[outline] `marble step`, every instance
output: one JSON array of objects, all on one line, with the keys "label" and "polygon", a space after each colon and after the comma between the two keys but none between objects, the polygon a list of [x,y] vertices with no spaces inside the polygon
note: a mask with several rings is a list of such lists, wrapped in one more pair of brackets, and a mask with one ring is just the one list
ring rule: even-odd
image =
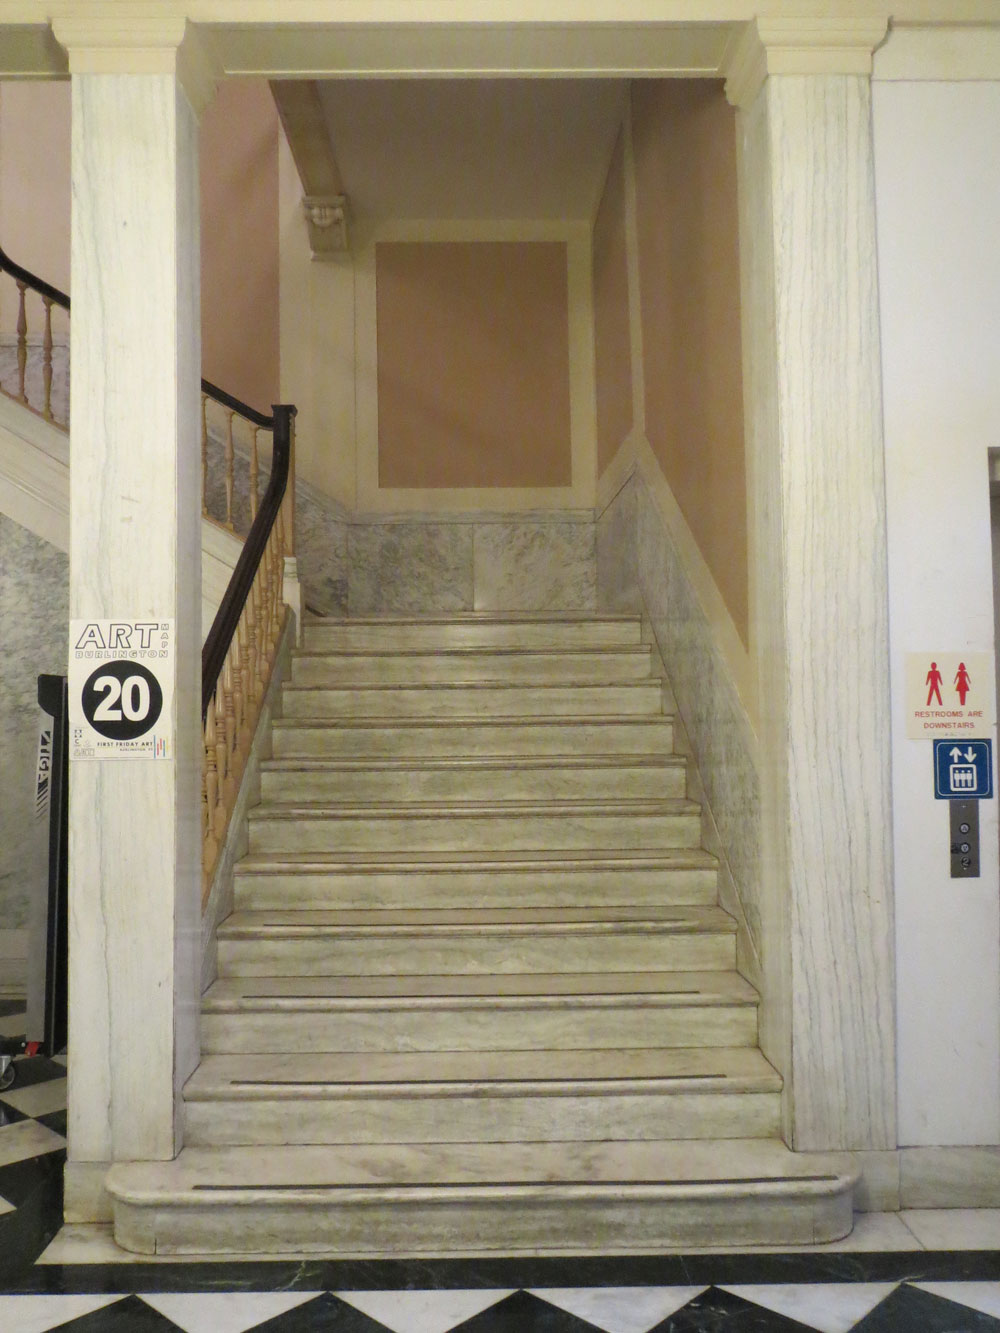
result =
[{"label": "marble step", "polygon": [[735,971],[704,972],[548,973],[501,975],[432,974],[377,977],[258,977],[219,978],[204,994],[202,1006],[202,1048],[205,1053],[372,1052],[447,1050],[626,1049],[653,1047],[751,1047],[757,1042],[757,992]]},{"label": "marble step", "polygon": [[366,652],[353,651],[329,652],[305,650],[293,654],[291,683],[306,686],[380,685],[420,683],[523,682],[602,683],[648,678],[650,674],[650,651],[647,646],[637,645],[626,648],[529,650],[505,647],[491,650],[451,649]]},{"label": "marble step", "polygon": [[521,758],[390,760],[271,759],[261,763],[261,790],[263,801],[346,801],[350,802],[435,801],[532,801],[556,799],[604,800],[620,797],[651,799],[686,796],[686,764],[681,756],[562,756],[549,757],[527,756]]},{"label": "marble step", "polygon": [[603,715],[631,715],[654,716],[661,712],[662,685],[656,679],[609,684],[493,683],[469,684],[422,684],[340,687],[320,687],[286,684],[282,691],[282,707],[285,718],[362,717],[387,718],[497,717]]},{"label": "marble step", "polygon": [[700,808],[696,803],[674,798],[657,801],[624,800],[609,802],[524,802],[337,805],[318,803],[267,803],[251,809],[249,817],[249,849],[250,853],[370,851],[505,851],[593,849],[630,851],[699,846],[700,840]]},{"label": "marble step", "polygon": [[569,854],[547,852],[482,855],[456,853],[415,858],[404,853],[376,856],[365,853],[248,855],[235,866],[234,887],[236,910],[406,907],[418,903],[428,907],[505,906],[509,908],[525,907],[712,905],[717,899],[717,862],[700,848],[658,852]]},{"label": "marble step", "polygon": [[594,718],[568,715],[559,718],[519,717],[488,718],[472,716],[455,719],[323,719],[301,720],[285,717],[275,719],[271,730],[274,757],[404,758],[587,755],[669,755],[673,747],[672,719],[663,716]]},{"label": "marble step", "polygon": [[835,1158],[792,1153],[776,1138],[727,1141],[459,1144],[185,1148],[173,1162],[114,1164],[105,1183],[113,1203],[115,1240],[126,1249],[146,1254],[253,1253],[329,1254],[344,1257],[649,1253],[719,1244],[780,1246],[834,1241],[851,1231],[854,1177]]},{"label": "marble step", "polygon": [[727,969],[735,966],[735,920],[717,907],[533,909],[511,911],[484,908],[359,911],[342,910],[234,912],[218,929],[219,976],[364,976],[460,972],[486,975],[553,971],[554,962],[569,972]]},{"label": "marble step", "polygon": [[536,614],[516,615],[457,615],[446,617],[393,617],[309,620],[304,621],[304,647],[311,652],[345,652],[427,651],[507,647],[529,650],[617,647],[635,646],[641,643],[641,622],[636,616],[603,616]]},{"label": "marble step", "polygon": [[716,1048],[708,1050],[572,1050],[407,1052],[394,1054],[214,1055],[206,1057],[184,1089],[185,1143],[198,1146],[265,1145],[365,1142],[510,1142],[522,1139],[592,1141],[614,1136],[619,1139],[727,1138],[778,1134],[781,1079],[757,1050]]}]

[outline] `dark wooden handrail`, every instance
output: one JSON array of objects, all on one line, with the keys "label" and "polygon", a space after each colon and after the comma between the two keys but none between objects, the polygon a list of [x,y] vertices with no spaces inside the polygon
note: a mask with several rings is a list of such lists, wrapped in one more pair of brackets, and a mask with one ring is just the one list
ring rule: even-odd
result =
[{"label": "dark wooden handrail", "polygon": [[204,644],[202,654],[202,720],[203,724],[230,646],[284,498],[289,472],[292,437],[292,423],[297,410],[293,405],[274,405],[272,418],[263,418],[262,423],[273,430],[273,450],[271,472],[267,489],[246,539],[226,592]]},{"label": "dark wooden handrail", "polygon": [[[0,247],[0,271],[4,271],[17,281],[69,312],[72,308],[69,295],[59,290],[36,275],[11,260],[4,250]],[[223,390],[206,379],[201,378],[201,390],[210,398],[245,418],[258,427],[272,427],[272,418],[260,412],[241,400]]]},{"label": "dark wooden handrail", "polygon": [[17,281],[22,282],[28,287],[66,310],[70,309],[70,297],[8,258],[5,252],[0,247],[0,270],[5,271]]}]

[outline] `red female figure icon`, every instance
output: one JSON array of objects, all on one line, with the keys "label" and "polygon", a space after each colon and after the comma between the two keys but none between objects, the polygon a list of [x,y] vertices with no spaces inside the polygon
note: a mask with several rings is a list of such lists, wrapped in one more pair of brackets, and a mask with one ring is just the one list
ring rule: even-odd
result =
[{"label": "red female figure icon", "polygon": [[938,669],[936,662],[932,661],[930,665],[930,670],[927,675],[925,683],[929,685],[927,700],[927,707],[931,704],[933,698],[936,696],[938,705],[944,706],[941,694],[940,687],[943,682],[943,678],[941,673]]},{"label": "red female figure icon", "polygon": [[954,684],[959,697],[960,706],[964,707],[967,695],[971,687],[971,680],[964,662],[960,662],[955,678]]}]

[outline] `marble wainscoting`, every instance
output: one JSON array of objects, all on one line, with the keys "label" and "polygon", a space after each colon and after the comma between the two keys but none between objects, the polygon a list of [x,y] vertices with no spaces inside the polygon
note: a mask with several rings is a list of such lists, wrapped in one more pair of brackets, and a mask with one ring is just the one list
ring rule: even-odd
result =
[{"label": "marble wainscoting", "polygon": [[636,469],[601,515],[597,524],[599,604],[602,609],[642,610],[648,618],[673,694],[681,723],[678,749],[689,747],[695,771],[689,776],[690,794],[707,804],[703,832],[706,847],[720,858],[720,897],[739,920],[740,969],[754,984],[760,984],[763,943],[761,938],[760,801],[753,732],[723,660],[713,643],[711,628],[658,508],[640,470]]},{"label": "marble wainscoting", "polygon": [[0,624],[3,630],[2,668],[0,672],[0,753],[3,759],[0,792],[0,957],[4,964],[0,985],[23,971],[16,942],[24,939],[29,919],[31,893],[37,888],[44,890],[47,870],[47,822],[35,816],[35,782],[40,712],[37,703],[37,675],[42,672],[63,673],[66,668],[66,643],[68,572],[67,555],[0,513]]},{"label": "marble wainscoting", "polygon": [[348,611],[352,615],[452,613],[478,611],[590,611],[596,608],[596,549],[593,513],[562,512],[555,515],[533,515],[515,518],[505,515],[412,516],[354,520],[349,529]]}]

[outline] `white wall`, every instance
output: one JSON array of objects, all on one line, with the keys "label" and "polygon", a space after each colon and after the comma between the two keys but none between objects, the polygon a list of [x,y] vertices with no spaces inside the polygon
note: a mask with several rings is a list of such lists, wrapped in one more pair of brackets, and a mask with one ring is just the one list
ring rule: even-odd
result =
[{"label": "white wall", "polygon": [[1000,975],[997,802],[981,801],[982,871],[980,879],[950,880],[947,802],[933,799],[931,741],[905,738],[903,681],[906,652],[994,651],[988,449],[1000,443],[1000,82],[938,82],[913,80],[896,65],[873,90],[883,353],[889,556],[899,1066],[899,1141],[901,1145],[994,1144],[1000,1141]]}]

